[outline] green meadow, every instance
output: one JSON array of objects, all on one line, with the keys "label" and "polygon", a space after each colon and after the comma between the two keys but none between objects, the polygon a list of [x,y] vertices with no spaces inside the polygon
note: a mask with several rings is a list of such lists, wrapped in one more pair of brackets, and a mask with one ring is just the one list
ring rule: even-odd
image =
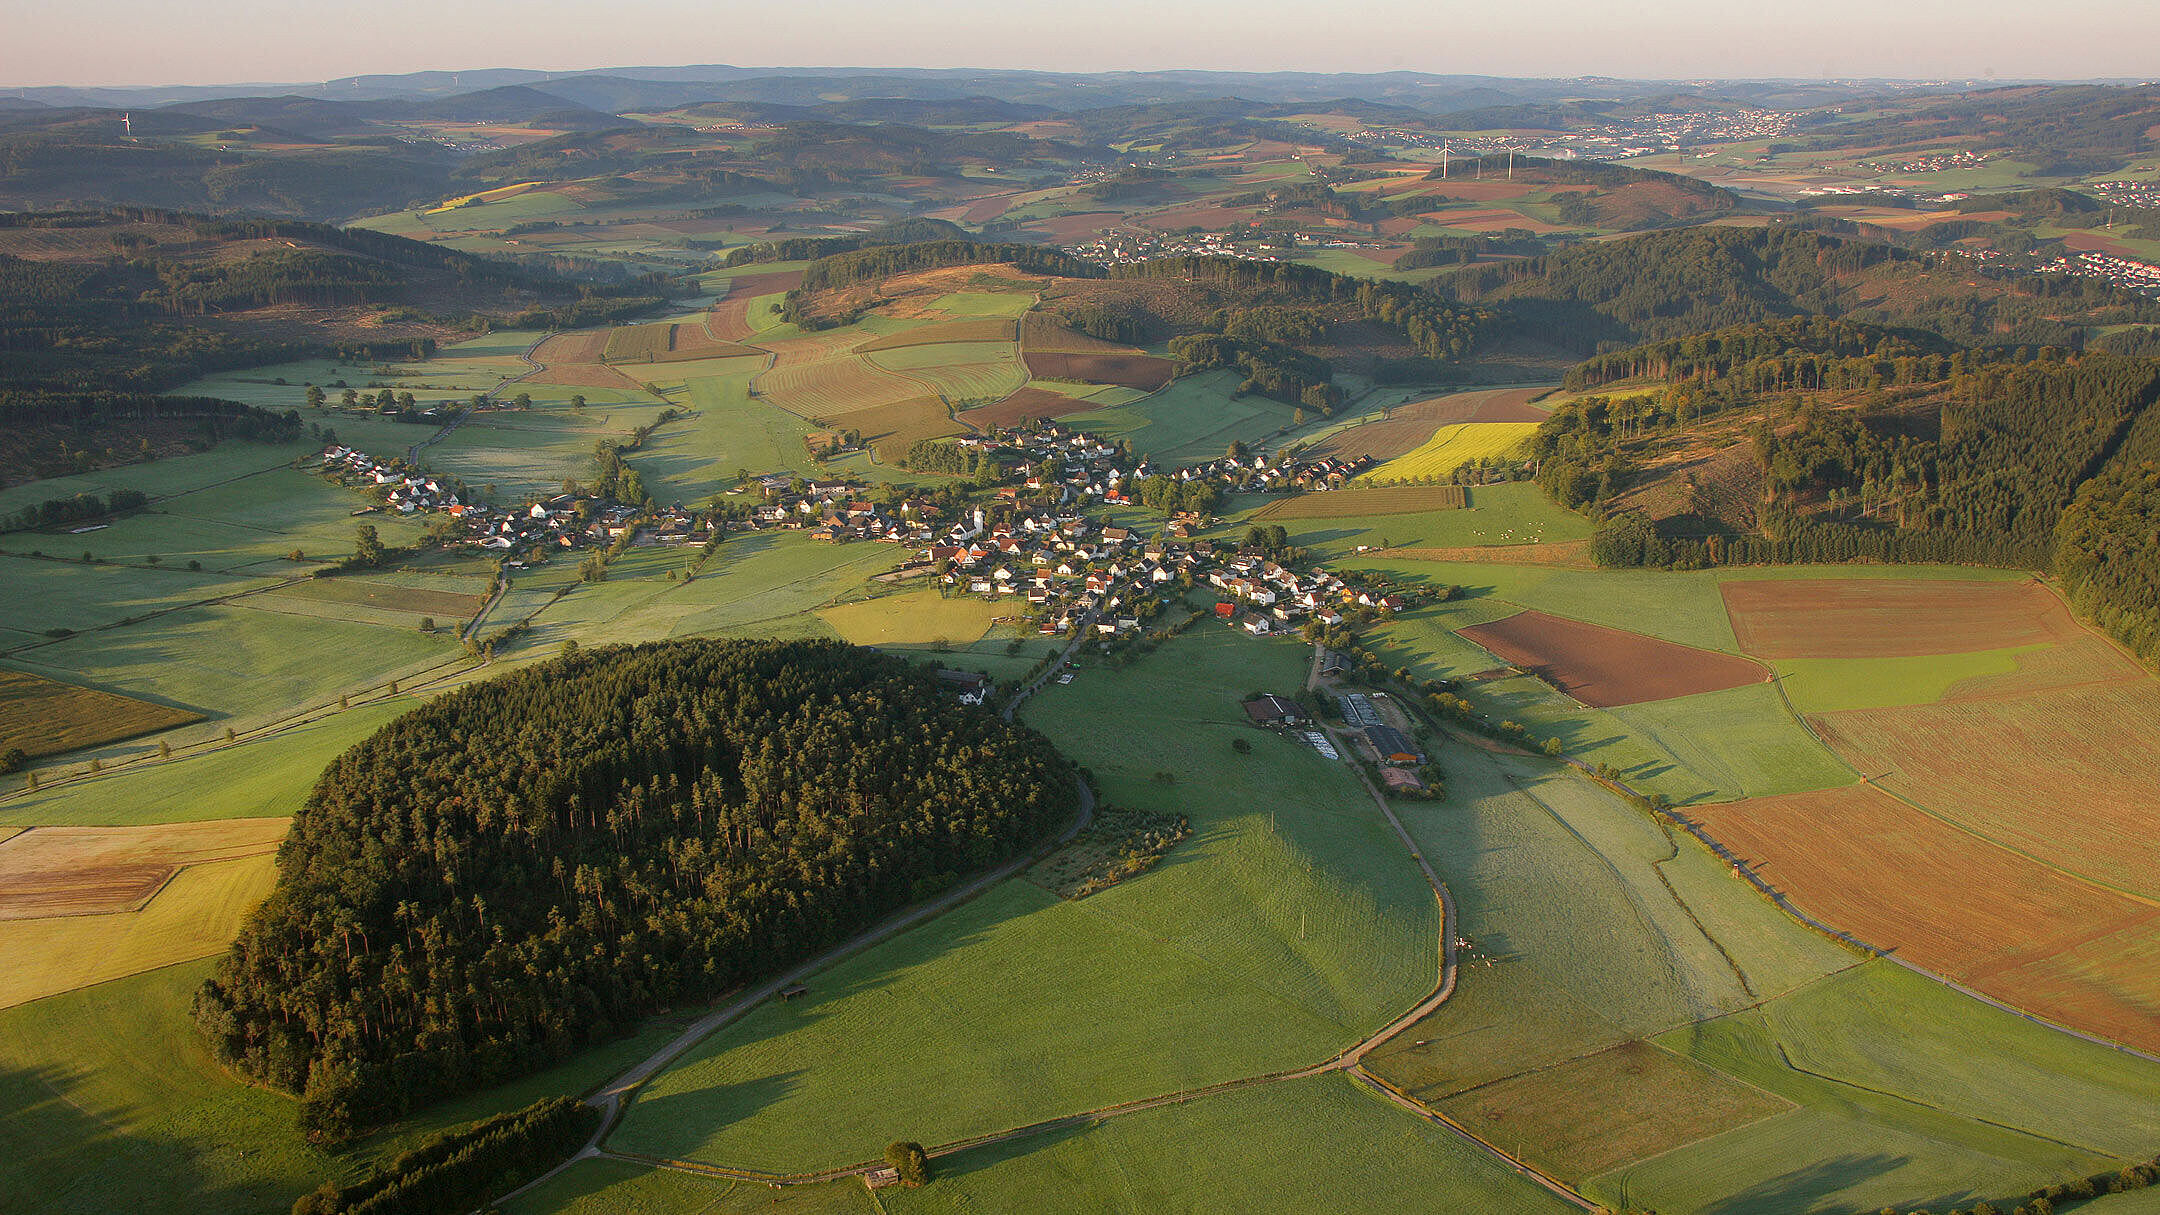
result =
[{"label": "green meadow", "polygon": [[[707,1041],[644,1088],[610,1143],[629,1152],[769,1169],[821,1168],[872,1157],[894,1133],[893,1108],[907,1109],[906,1134],[932,1143],[1324,1059],[1419,1000],[1436,979],[1438,922],[1433,897],[1361,788],[1344,769],[1289,739],[1253,734],[1236,705],[1247,685],[1295,689],[1310,652],[1206,628],[1120,671],[1094,666],[1029,702],[1027,717],[1096,774],[1106,802],[1187,814],[1195,834],[1148,874],[1078,902],[1066,902],[1018,880],[810,979],[806,998],[768,1003]],[[1230,748],[1237,737],[1253,741],[1250,755]]]}]

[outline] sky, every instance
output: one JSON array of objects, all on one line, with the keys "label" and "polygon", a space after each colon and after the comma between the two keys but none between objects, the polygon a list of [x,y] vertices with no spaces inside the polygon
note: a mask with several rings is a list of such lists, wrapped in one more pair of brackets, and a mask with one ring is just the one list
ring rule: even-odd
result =
[{"label": "sky", "polygon": [[1060,71],[1190,69],[1420,72],[1539,77],[1714,78],[2091,79],[2160,77],[2160,0],[1573,0],[1538,0],[1518,7],[1485,0],[964,0],[607,0],[374,0],[363,6],[295,4],[292,0],[112,0],[81,7],[44,0],[0,0],[0,85],[145,85],[315,81],[362,74],[511,67],[566,71],[616,66],[696,64],[1015,68]]}]

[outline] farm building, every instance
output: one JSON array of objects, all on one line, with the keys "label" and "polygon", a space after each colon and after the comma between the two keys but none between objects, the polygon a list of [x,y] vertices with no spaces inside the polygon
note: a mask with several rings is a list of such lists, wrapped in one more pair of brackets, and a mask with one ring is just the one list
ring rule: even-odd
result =
[{"label": "farm building", "polygon": [[1413,772],[1406,768],[1386,767],[1380,770],[1383,782],[1390,790],[1401,790],[1411,792],[1425,792],[1424,782]]},{"label": "farm building", "polygon": [[1419,764],[1424,762],[1424,755],[1411,738],[1399,729],[1382,723],[1366,727],[1366,737],[1382,761],[1391,764]]},{"label": "farm building", "polygon": [[937,676],[956,692],[962,704],[981,705],[986,698],[990,682],[987,676],[978,673],[946,669],[939,669]]},{"label": "farm building", "polygon": [[1324,677],[1338,676],[1350,669],[1350,665],[1343,655],[1333,650],[1322,648],[1318,657],[1318,672]]},{"label": "farm building", "polygon": [[1268,694],[1243,703],[1242,707],[1254,724],[1271,727],[1300,724],[1306,719],[1303,707],[1296,702],[1279,696]]}]

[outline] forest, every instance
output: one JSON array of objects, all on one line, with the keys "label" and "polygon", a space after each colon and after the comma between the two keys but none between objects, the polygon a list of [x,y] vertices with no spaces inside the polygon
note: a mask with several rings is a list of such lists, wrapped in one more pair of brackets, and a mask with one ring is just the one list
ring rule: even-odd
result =
[{"label": "forest", "polygon": [[407,714],[335,760],[300,810],[278,857],[279,881],[197,997],[197,1021],[220,1060],[249,1078],[301,1096],[300,1122],[309,1135],[331,1141],[457,1092],[527,1073],[627,1031],[646,1014],[715,995],[828,947],[901,907],[1026,848],[1075,812],[1075,771],[1039,734],[951,701],[934,676],[899,659],[835,642],[684,642],[569,653],[546,665],[469,686]]},{"label": "forest", "polygon": [[[1559,406],[1529,442],[1540,484],[1557,503],[1598,516],[1592,554],[1606,566],[1665,566],[1865,560],[1975,563],[2059,573],[2079,610],[2151,661],[2160,641],[2160,380],[2160,361],[2057,350],[1937,353],[1888,331],[1815,320],[1788,321],[1665,343],[1591,361],[1581,372],[1591,383],[1632,370],[1678,382],[1646,397],[1582,397]],[[1657,520],[1637,509],[1607,509],[1646,480],[1645,462],[1700,437],[1699,424],[1727,410],[1752,410],[1742,436],[1764,487],[1759,532],[1709,527],[1692,511]],[[1846,405],[1797,394],[1813,387],[1859,397]],[[1782,410],[1770,407],[1779,392],[1790,393]]]},{"label": "forest", "polygon": [[[1978,270],[1964,261],[1787,225],[1755,229],[1701,227],[1576,246],[1540,257],[1476,265],[1436,281],[1434,289],[1459,301],[1501,310],[1518,331],[1587,355],[1812,313],[1883,325],[1926,329],[1963,345],[2081,347],[2088,325],[2160,322],[2160,303],[2087,278],[2018,275],[1973,282]],[[1864,287],[1897,302],[1868,305]]]}]

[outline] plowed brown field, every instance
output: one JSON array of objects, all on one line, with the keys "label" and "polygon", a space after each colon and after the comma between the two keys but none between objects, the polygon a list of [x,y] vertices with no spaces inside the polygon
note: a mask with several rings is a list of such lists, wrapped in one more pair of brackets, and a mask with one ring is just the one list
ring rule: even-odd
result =
[{"label": "plowed brown field", "polygon": [[2160,909],[2082,881],[1959,830],[1867,785],[1691,809],[1690,817],[1807,913],[1872,945],[2048,1019],[2148,1050],[2160,1049]]},{"label": "plowed brown field", "polygon": [[1456,631],[1513,665],[1536,674],[1587,706],[1607,708],[1765,682],[1770,672],[1750,660],[1533,611]]},{"label": "plowed brown field", "polygon": [[1978,582],[1902,579],[1728,581],[1720,587],[1741,649],[1762,658],[1863,658],[1958,653],[2071,640],[2085,635],[2059,598],[2037,582]]},{"label": "plowed brown field", "polygon": [[138,910],[182,867],[265,853],[274,850],[289,828],[289,819],[268,818],[157,825],[153,827],[38,827],[0,842],[0,921],[111,913]]},{"label": "plowed brown field", "polygon": [[1810,718],[1818,733],[1845,760],[1890,789],[1951,820],[2071,872],[2160,899],[2160,848],[2154,842],[2155,773],[2160,773],[2160,682],[2144,679],[2006,696],[1894,708],[1846,710]]},{"label": "plowed brown field", "polygon": [[1114,384],[1152,392],[1169,383],[1177,365],[1170,360],[1144,355],[1091,354],[1027,351],[1024,356],[1029,372],[1034,375],[1054,379],[1102,384]]}]

